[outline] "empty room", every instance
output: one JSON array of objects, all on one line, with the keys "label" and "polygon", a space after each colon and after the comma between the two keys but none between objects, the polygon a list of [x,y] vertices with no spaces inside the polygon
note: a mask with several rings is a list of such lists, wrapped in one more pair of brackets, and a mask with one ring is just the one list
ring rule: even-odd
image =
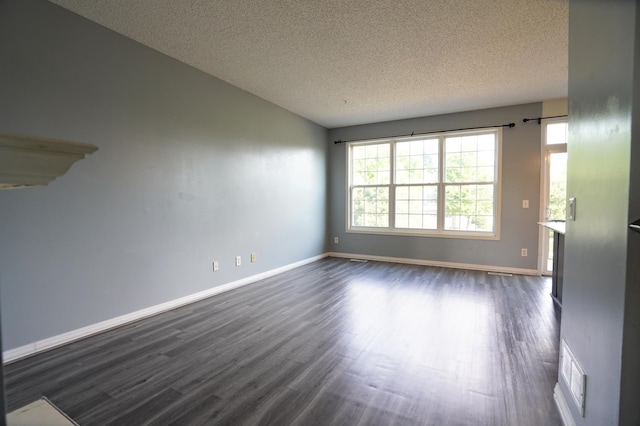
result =
[{"label": "empty room", "polygon": [[640,9],[633,0],[332,1],[0,0],[0,302],[3,412],[9,424],[152,425],[640,425],[640,308],[640,152],[635,136],[640,122]]}]

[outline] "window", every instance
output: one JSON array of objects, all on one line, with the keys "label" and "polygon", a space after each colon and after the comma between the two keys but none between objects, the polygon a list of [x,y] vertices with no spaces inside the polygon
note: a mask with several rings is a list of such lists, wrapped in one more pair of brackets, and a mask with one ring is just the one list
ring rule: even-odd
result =
[{"label": "window", "polygon": [[491,238],[498,238],[500,155],[501,128],[480,131],[444,134],[370,142],[350,143],[348,147],[348,231],[359,232]]}]

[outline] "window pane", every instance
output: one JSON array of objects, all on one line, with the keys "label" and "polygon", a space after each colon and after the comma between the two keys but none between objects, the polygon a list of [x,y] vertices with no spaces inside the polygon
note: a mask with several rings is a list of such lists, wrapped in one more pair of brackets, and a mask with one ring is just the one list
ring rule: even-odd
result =
[{"label": "window pane", "polygon": [[396,227],[399,228],[408,228],[409,226],[408,220],[409,216],[409,215],[402,214],[402,215],[397,214],[396,217]]},{"label": "window pane", "polygon": [[492,166],[486,166],[482,167],[478,167],[477,170],[477,181],[480,182],[489,182],[494,181],[495,177],[494,175],[495,171],[494,167]]},{"label": "window pane", "polygon": [[395,161],[396,169],[396,184],[425,183],[436,183],[438,179],[439,159],[438,161],[439,139],[427,139],[425,140],[415,140],[396,143],[396,157]]},{"label": "window pane", "polygon": [[568,141],[568,122],[560,122],[558,123],[548,123],[546,126],[546,144],[566,144]]},{"label": "window pane", "polygon": [[488,134],[478,135],[478,151],[489,151],[493,152],[495,148],[495,134],[491,133]]},{"label": "window pane", "polygon": [[389,191],[388,187],[360,187],[352,190],[352,226],[377,227],[389,227]]},{"label": "window pane", "polygon": [[477,151],[478,147],[478,140],[477,142],[478,136],[473,135],[475,136],[465,136],[460,138],[461,140],[461,151],[464,152],[473,152]]},{"label": "window pane", "polygon": [[446,139],[446,151],[449,152],[460,152],[461,148],[461,138],[459,137],[450,137]]},{"label": "window pane", "polygon": [[489,151],[478,151],[478,165],[481,166],[493,166],[495,163],[495,155],[493,150]]},{"label": "window pane", "polygon": [[407,199],[399,199],[397,193],[396,194],[396,221],[400,214],[401,215],[407,215],[410,213],[409,200]]},{"label": "window pane", "polygon": [[407,200],[409,199],[409,187],[405,186],[399,186],[397,187],[396,188],[396,199]]},{"label": "window pane", "polygon": [[395,224],[396,228],[417,229],[437,229],[437,186],[434,185],[430,186],[414,185],[412,186],[400,186],[396,187],[396,196],[395,203],[396,207]]},{"label": "window pane", "polygon": [[367,180],[367,175],[366,171],[362,170],[363,171],[358,171],[353,173],[353,184],[356,185],[362,185],[366,184]]},{"label": "window pane", "polygon": [[487,182],[493,182],[495,179],[495,160],[496,154],[495,133],[476,135],[460,137],[451,137],[445,139],[445,181],[456,183]]},{"label": "window pane", "polygon": [[549,220],[565,220],[566,216],[566,200],[567,164],[567,152],[552,152],[549,158],[549,193],[548,214]]},{"label": "window pane", "polygon": [[493,232],[493,227],[494,199],[493,192],[493,185],[447,185],[445,189],[445,229],[448,230]]},{"label": "window pane", "polygon": [[352,146],[352,158],[353,160],[366,158],[365,157],[365,146]]},{"label": "window pane", "polygon": [[365,145],[352,147],[352,165],[351,169],[352,175],[351,179],[353,185],[384,185],[390,183],[390,143],[382,143],[384,144]]}]

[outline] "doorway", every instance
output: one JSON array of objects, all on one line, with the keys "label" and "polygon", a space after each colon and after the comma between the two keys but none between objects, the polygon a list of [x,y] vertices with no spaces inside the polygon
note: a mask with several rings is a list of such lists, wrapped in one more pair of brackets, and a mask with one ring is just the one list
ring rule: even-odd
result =
[{"label": "doorway", "polygon": [[[568,122],[567,118],[546,120],[542,122],[542,149],[544,169],[543,174],[543,186],[542,190],[543,198],[541,205],[541,221],[564,221],[566,217],[566,196],[567,162]],[[550,275],[553,271],[553,231],[546,228],[541,228],[542,236],[542,275]]]}]

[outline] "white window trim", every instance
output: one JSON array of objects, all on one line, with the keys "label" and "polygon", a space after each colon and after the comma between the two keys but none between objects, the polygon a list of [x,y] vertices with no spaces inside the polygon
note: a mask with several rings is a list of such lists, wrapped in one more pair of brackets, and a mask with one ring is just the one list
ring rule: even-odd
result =
[{"label": "white window trim", "polygon": [[[345,229],[346,233],[397,236],[411,236],[437,238],[472,239],[477,240],[500,240],[501,224],[502,168],[502,127],[478,130],[446,132],[430,134],[422,134],[418,136],[364,140],[356,142],[345,143],[345,153],[346,162],[345,172],[346,176],[345,198],[346,206]],[[373,227],[351,227],[351,158],[350,147],[356,145],[377,144],[391,142],[391,164],[392,182],[394,182],[395,164],[395,142],[400,142],[432,138],[438,138],[443,140],[447,137],[451,137],[482,133],[496,132],[497,161],[496,166],[497,181],[495,185],[494,196],[495,203],[494,218],[494,232],[444,230],[444,191],[438,191],[438,230],[395,228],[395,209],[390,209],[389,216],[389,227],[385,228]],[[442,162],[440,160],[440,180],[437,184],[439,188],[444,188]],[[393,190],[395,184],[391,182],[389,195],[390,203],[394,195]],[[444,145],[441,141],[441,150]],[[441,157],[445,154],[441,152]]]}]

